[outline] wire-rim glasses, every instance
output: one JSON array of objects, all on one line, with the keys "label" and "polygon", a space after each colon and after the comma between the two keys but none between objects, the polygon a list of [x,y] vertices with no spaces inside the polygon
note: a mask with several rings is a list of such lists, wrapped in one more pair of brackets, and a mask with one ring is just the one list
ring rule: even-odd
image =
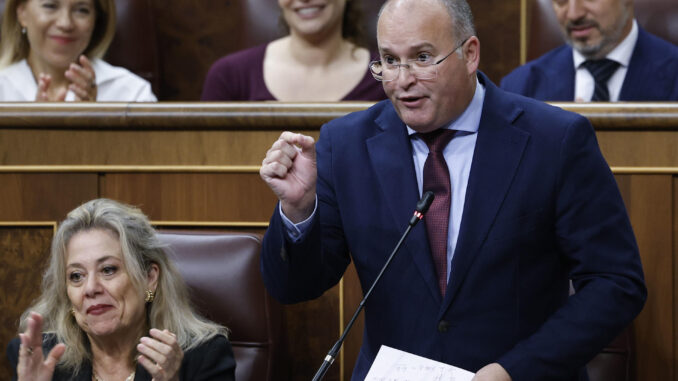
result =
[{"label": "wire-rim glasses", "polygon": [[372,61],[369,65],[370,72],[377,81],[386,82],[392,81],[398,78],[400,72],[400,68],[407,68],[414,77],[420,80],[429,80],[437,78],[437,67],[451,55],[462,47],[467,42],[469,38],[466,38],[449,53],[437,61],[435,62],[427,61],[423,61],[417,58],[413,59],[409,59],[406,63],[388,63],[384,64],[381,60]]}]

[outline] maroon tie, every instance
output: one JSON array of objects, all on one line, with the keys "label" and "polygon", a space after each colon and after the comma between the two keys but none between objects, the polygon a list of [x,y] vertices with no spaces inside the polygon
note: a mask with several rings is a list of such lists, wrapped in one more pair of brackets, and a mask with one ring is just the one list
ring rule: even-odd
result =
[{"label": "maroon tie", "polygon": [[441,294],[444,298],[447,281],[447,250],[448,232],[451,198],[450,174],[443,153],[444,149],[455,134],[455,130],[439,129],[432,132],[420,135],[429,148],[429,153],[424,165],[423,178],[423,192],[432,191],[436,197],[426,215],[425,222]]}]

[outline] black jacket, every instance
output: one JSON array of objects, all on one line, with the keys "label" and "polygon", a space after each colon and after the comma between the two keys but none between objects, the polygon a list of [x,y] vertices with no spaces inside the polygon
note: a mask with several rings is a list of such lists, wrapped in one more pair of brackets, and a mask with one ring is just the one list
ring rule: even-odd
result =
[{"label": "black jacket", "polygon": [[[235,377],[235,360],[230,343],[223,335],[218,335],[199,346],[185,353],[179,373],[181,381],[233,381]],[[52,379],[54,381],[92,381],[92,368],[90,363],[85,363],[79,373],[77,378],[73,378],[71,372],[66,372],[58,367]],[[13,370],[13,381],[17,381],[16,370],[18,362],[18,352],[21,340],[17,337],[11,340],[7,348],[7,356]],[[134,381],[151,381],[152,377],[141,364],[137,364]],[[45,336],[43,343],[43,352],[45,356],[57,343],[53,336]]]}]

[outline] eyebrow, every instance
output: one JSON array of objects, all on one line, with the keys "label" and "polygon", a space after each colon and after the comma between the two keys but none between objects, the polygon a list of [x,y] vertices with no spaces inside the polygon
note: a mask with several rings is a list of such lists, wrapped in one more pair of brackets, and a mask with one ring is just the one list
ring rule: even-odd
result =
[{"label": "eyebrow", "polygon": [[70,6],[84,6],[93,7],[94,5],[94,3],[90,1],[83,0],[81,1],[77,1]]},{"label": "eyebrow", "polygon": [[[409,48],[410,51],[419,51],[423,49],[435,49],[434,45],[428,42],[424,42],[417,44],[410,47]],[[391,53],[391,48],[390,50],[387,46],[386,48],[379,47],[380,54],[381,53]]]},{"label": "eyebrow", "polygon": [[[96,263],[99,264],[111,259],[118,261],[122,261],[118,257],[110,255],[108,255],[97,259]],[[67,268],[71,268],[73,267],[80,268],[84,268],[84,266],[80,263],[76,262],[67,265]]]}]

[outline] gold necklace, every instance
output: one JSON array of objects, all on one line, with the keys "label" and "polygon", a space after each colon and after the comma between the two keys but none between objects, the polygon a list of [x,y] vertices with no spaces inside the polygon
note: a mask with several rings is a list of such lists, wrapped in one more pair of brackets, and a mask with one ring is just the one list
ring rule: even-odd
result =
[{"label": "gold necklace", "polygon": [[[135,371],[134,371],[124,380],[127,381],[131,381],[133,380],[135,375]],[[96,372],[93,371],[93,375],[94,381],[104,381],[100,379],[96,373]]]}]

